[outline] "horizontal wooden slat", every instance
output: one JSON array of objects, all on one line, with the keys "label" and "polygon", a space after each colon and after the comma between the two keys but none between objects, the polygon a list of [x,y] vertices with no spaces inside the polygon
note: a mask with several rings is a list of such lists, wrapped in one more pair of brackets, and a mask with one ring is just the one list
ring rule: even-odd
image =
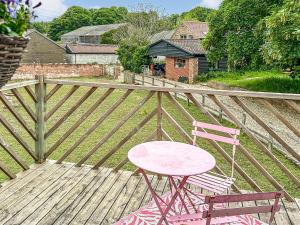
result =
[{"label": "horizontal wooden slat", "polygon": [[8,84],[1,88],[0,87],[0,91],[5,91],[13,89],[18,88],[24,87],[37,84],[39,82],[35,80],[31,80],[29,81],[20,82],[16,83]]},{"label": "horizontal wooden slat", "polygon": [[203,123],[203,122],[194,121],[193,126],[201,128],[208,129],[221,132],[230,134],[235,135],[240,135],[240,130],[232,128],[229,128],[225,127],[212,124]]},{"label": "horizontal wooden slat", "polygon": [[51,84],[77,85],[91,87],[113,88],[118,89],[144,90],[153,91],[171,92],[178,93],[204,94],[214,95],[227,96],[234,96],[245,97],[260,98],[277,99],[296,100],[300,100],[300,95],[298,94],[273,93],[260,92],[242,91],[232,91],[214,90],[210,90],[191,88],[177,88],[155,87],[150,87],[134,85],[115,84],[101,83],[83,82],[77,81],[55,80],[47,80],[46,78],[45,82]]},{"label": "horizontal wooden slat", "polygon": [[233,145],[239,145],[239,140],[238,140],[231,138],[227,138],[222,136],[211,134],[205,132],[197,131],[193,130],[192,133],[193,136],[201,137],[203,138],[212,140],[225,143]]}]

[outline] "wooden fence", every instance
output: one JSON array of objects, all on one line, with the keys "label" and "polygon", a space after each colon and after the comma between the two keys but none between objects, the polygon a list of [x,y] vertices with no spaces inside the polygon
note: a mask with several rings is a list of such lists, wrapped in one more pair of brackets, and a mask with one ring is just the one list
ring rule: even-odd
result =
[{"label": "wooden fence", "polygon": [[[251,99],[257,101],[300,138],[299,126],[292,123],[274,107],[273,102],[279,100],[292,110],[296,115],[300,115],[300,95],[233,91],[204,90],[194,89],[159,87],[150,87],[130,85],[93,83],[89,82],[54,80],[44,80],[41,75],[37,80],[8,85],[0,90],[0,99],[3,113],[0,114],[1,131],[0,146],[0,154],[7,154],[0,158],[0,170],[7,176],[12,179],[16,177],[17,167],[27,170],[33,161],[40,163],[47,159],[53,159],[60,163],[67,161],[75,162],[77,167],[86,164],[92,165],[94,169],[105,166],[113,167],[115,171],[122,169],[134,169],[127,159],[127,151],[136,144],[152,140],[166,140],[192,143],[191,133],[192,121],[201,120],[219,125],[223,125],[219,118],[212,114],[193,96],[198,95],[207,95],[235,124],[225,124],[240,128],[244,134],[238,151],[237,160],[234,166],[237,173],[238,182],[234,187],[235,191],[240,191],[240,185],[259,192],[269,190],[283,190],[287,199],[291,200],[300,187],[300,173],[299,166],[287,161],[282,155],[271,150],[232,113],[219,98],[225,96],[231,99],[254,120],[258,123],[300,163],[300,153],[285,141],[244,103],[244,99]],[[208,150],[216,156],[218,163],[216,171],[223,174],[227,174],[232,160],[229,148],[213,141],[199,142],[199,146]],[[172,93],[180,94],[186,96],[192,104],[189,108],[184,101],[175,98]],[[8,99],[9,93],[14,96],[13,100]]]}]

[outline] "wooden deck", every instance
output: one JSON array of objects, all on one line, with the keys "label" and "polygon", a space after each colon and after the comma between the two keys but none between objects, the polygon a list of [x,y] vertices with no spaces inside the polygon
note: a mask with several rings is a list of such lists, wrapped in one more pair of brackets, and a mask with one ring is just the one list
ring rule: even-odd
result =
[{"label": "wooden deck", "polygon": [[[132,176],[131,172],[121,171],[115,174],[111,169],[105,168],[94,170],[89,167],[76,167],[71,164],[55,164],[52,162],[48,162],[41,165],[34,165],[28,170],[17,175],[17,178],[6,183],[0,188],[0,224],[12,225],[13,224],[31,225],[38,224],[42,225],[49,224],[59,224],[63,225],[70,224],[85,224],[89,225],[100,224],[110,225],[129,213],[136,210],[150,201],[150,195],[142,178],[138,176]],[[280,212],[276,216],[276,225],[291,224],[296,225],[300,224],[300,201],[298,204],[284,201]],[[167,192],[166,179],[159,180],[154,175],[151,180],[159,193]],[[260,215],[261,218],[265,218],[265,215]]]}]

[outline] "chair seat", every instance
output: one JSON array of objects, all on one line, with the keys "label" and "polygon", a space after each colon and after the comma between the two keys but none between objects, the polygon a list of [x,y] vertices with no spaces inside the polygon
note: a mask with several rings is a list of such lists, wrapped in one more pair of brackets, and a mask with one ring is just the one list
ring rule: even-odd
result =
[{"label": "chair seat", "polygon": [[[236,180],[233,178],[220,175],[220,174],[209,172],[210,173],[206,173],[199,175],[189,177],[187,181],[188,184],[191,184],[202,188],[217,194],[223,194],[228,190],[229,190]],[[182,177],[176,177],[177,179],[181,180],[184,178]]]}]

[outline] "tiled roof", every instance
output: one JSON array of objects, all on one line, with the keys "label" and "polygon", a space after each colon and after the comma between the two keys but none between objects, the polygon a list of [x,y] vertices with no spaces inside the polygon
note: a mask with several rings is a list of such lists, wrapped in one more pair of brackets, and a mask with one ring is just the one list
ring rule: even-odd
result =
[{"label": "tiled roof", "polygon": [[203,39],[205,37],[209,30],[209,27],[207,22],[191,21],[185,21],[184,23],[183,21],[183,26],[185,26],[190,30],[192,34],[194,39]]},{"label": "tiled roof", "polygon": [[199,40],[180,39],[175,39],[170,40],[164,40],[166,41],[170,44],[183,50],[191,54],[192,55],[198,55],[205,54],[205,50],[201,47],[201,44]]},{"label": "tiled roof", "polygon": [[117,45],[108,45],[102,44],[102,45],[84,44],[67,44],[66,47],[68,53],[81,54],[116,54],[118,47]]},{"label": "tiled roof", "polygon": [[70,32],[63,35],[62,36],[62,37],[75,36],[99,36],[109,31],[117,29],[120,27],[125,25],[125,23],[121,23],[123,24],[110,24],[106,25],[88,26],[82,27],[73,31]]},{"label": "tiled roof", "polygon": [[171,39],[176,30],[171,30],[169,31],[163,31],[159,33],[155,34],[154,35],[150,37],[150,43],[154,43],[160,40]]}]

